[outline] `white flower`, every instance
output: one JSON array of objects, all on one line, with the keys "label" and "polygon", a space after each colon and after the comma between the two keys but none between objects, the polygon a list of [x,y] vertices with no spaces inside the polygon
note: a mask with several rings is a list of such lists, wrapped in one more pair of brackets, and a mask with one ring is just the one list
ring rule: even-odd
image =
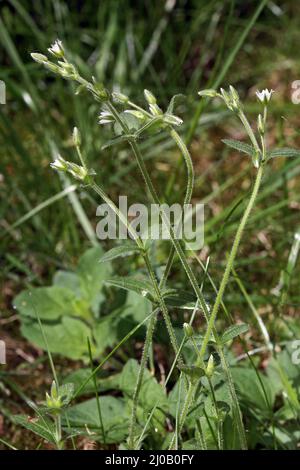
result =
[{"label": "white flower", "polygon": [[108,111],[102,111],[99,116],[99,124],[109,124],[115,122],[115,120],[112,114]]},{"label": "white flower", "polygon": [[63,158],[59,156],[54,162],[50,163],[50,167],[58,171],[62,171],[66,172],[68,168],[68,164],[67,163]]},{"label": "white flower", "polygon": [[274,92],[274,90],[271,90],[265,89],[261,91],[256,91],[256,95],[258,99],[261,103],[266,104],[270,101],[271,97]]},{"label": "white flower", "polygon": [[48,50],[51,54],[58,58],[60,58],[64,57],[64,50],[63,46],[62,41],[58,40],[56,40],[51,46]]},{"label": "white flower", "polygon": [[58,171],[67,172],[71,174],[75,179],[79,180],[84,181],[88,175],[95,174],[93,170],[89,171],[85,168],[72,162],[66,161],[61,157],[59,156],[54,162],[50,163],[50,167]]}]

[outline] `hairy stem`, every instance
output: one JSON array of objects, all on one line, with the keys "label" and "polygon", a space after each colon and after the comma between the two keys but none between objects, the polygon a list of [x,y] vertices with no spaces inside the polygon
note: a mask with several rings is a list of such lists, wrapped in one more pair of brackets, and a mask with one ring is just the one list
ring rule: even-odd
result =
[{"label": "hairy stem", "polygon": [[218,292],[209,320],[207,328],[201,347],[199,355],[199,361],[203,360],[207,347],[209,341],[211,336],[218,311],[223,298],[223,295],[227,285],[238,249],[244,229],[247,223],[250,214],[254,205],[260,186],[263,174],[264,168],[262,164],[258,170],[253,188],[252,193],[236,233],[233,243],[232,247],[223,276]]},{"label": "hairy stem", "polygon": [[128,444],[130,449],[135,449],[135,440],[136,416],[138,404],[138,398],[140,391],[142,383],[144,371],[146,369],[150,345],[151,345],[157,318],[157,314],[153,314],[150,319],[147,328],[146,332],[146,336],[139,369],[137,380],[133,396],[133,402],[132,406],[130,422],[129,427],[129,435]]}]

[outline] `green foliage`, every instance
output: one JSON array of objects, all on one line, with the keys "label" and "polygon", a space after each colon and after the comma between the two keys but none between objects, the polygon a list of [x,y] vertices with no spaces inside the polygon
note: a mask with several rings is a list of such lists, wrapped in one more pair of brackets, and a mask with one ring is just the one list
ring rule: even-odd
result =
[{"label": "green foliage", "polygon": [[100,355],[109,346],[113,346],[127,328],[140,321],[150,310],[146,299],[137,297],[132,293],[125,298],[116,299],[115,307],[112,311],[108,305],[109,301],[104,286],[111,274],[112,270],[110,263],[99,263],[100,259],[103,255],[102,249],[98,247],[89,249],[79,260],[76,271],[57,271],[54,276],[52,286],[34,288],[21,292],[14,300],[14,304],[20,313],[22,334],[31,342],[42,349],[46,348],[43,336],[38,323],[39,316],[51,352],[60,354],[71,359],[83,359],[87,362],[87,337],[92,338],[92,352],[94,356]]}]

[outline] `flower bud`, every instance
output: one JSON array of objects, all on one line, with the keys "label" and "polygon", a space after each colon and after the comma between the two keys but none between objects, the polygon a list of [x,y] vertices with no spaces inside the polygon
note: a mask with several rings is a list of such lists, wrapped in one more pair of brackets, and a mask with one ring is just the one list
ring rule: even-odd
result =
[{"label": "flower bud", "polygon": [[149,109],[152,115],[157,116],[159,116],[163,114],[162,110],[161,110],[157,104],[150,104],[149,107]]},{"label": "flower bud", "polygon": [[124,94],[117,92],[113,92],[112,95],[114,99],[121,103],[122,103],[126,104],[129,100],[129,97]]},{"label": "flower bud", "polygon": [[189,323],[184,323],[183,326],[184,331],[186,336],[190,338],[191,337],[194,335],[194,331],[192,327]]},{"label": "flower bud", "polygon": [[180,118],[174,115],[169,114],[165,114],[163,119],[165,123],[172,125],[180,126],[183,122]]},{"label": "flower bud", "polygon": [[53,399],[57,399],[58,397],[58,392],[57,385],[55,381],[56,380],[53,380],[51,386],[51,396]]},{"label": "flower bud", "polygon": [[265,127],[263,119],[261,114],[258,115],[257,123],[257,127],[259,134],[264,135],[265,131]]},{"label": "flower bud", "polygon": [[218,95],[218,93],[213,89],[207,89],[205,90],[199,91],[198,94],[199,96],[204,97],[217,97]]},{"label": "flower bud", "polygon": [[59,156],[54,162],[50,163],[50,167],[58,171],[61,171],[66,172],[68,169],[68,165],[66,161],[61,157]]},{"label": "flower bud", "polygon": [[214,372],[214,358],[212,354],[211,354],[208,361],[206,369],[206,376],[210,379],[212,376]]},{"label": "flower bud", "polygon": [[72,139],[73,137],[73,142],[75,147],[80,147],[81,143],[81,137],[77,127],[74,127],[73,132]]},{"label": "flower bud", "polygon": [[154,105],[158,102],[157,101],[155,97],[149,90],[145,89],[144,92],[144,94],[145,98],[149,105]]},{"label": "flower bud", "polygon": [[44,55],[39,53],[32,53],[30,54],[32,58],[32,59],[38,63],[42,63],[43,64],[44,62],[48,62],[48,60],[47,56]]},{"label": "flower bud", "polygon": [[128,109],[130,110],[126,110],[123,112],[130,114],[134,116],[138,119],[142,121],[144,121],[146,118],[145,114],[143,114],[143,112],[136,110],[132,110]]}]

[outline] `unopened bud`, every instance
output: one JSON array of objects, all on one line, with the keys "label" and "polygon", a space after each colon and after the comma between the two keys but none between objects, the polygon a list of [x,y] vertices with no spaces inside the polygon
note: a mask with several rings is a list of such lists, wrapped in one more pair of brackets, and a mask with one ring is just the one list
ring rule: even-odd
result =
[{"label": "unopened bud", "polygon": [[206,376],[210,379],[212,376],[214,372],[214,358],[212,354],[211,354],[208,361],[206,369]]},{"label": "unopened bud", "polygon": [[184,323],[183,326],[184,331],[186,336],[190,338],[191,337],[194,335],[194,331],[192,327],[189,323]]},{"label": "unopened bud", "polygon": [[80,147],[81,143],[81,137],[79,131],[77,127],[74,127],[73,132],[72,139],[73,137],[73,142],[75,147]]},{"label": "unopened bud", "polygon": [[165,123],[172,125],[180,126],[183,122],[180,118],[174,115],[169,114],[165,114],[163,119]]},{"label": "unopened bud", "polygon": [[157,116],[159,116],[163,114],[162,110],[161,110],[157,104],[150,104],[149,107],[149,109],[152,115]]},{"label": "unopened bud", "polygon": [[129,97],[124,94],[117,92],[113,92],[112,95],[114,99],[121,103],[125,103],[124,104],[128,102],[129,101]]},{"label": "unopened bud", "polygon": [[48,62],[48,58],[44,55],[39,53],[32,53],[30,54],[33,60],[39,63],[41,63]]},{"label": "unopened bud", "polygon": [[149,90],[146,89],[145,88],[144,93],[145,98],[149,105],[153,105],[157,103],[157,101],[155,97]]},{"label": "unopened bud", "polygon": [[141,111],[135,110],[126,110],[123,112],[130,114],[134,116],[138,119],[142,121],[144,121],[146,118],[145,113],[144,115]]},{"label": "unopened bud", "polygon": [[218,95],[217,91],[216,91],[213,89],[208,89],[200,91],[198,93],[199,96],[204,97],[217,97]]},{"label": "unopened bud", "polygon": [[264,135],[265,131],[265,127],[263,119],[261,114],[258,115],[257,123],[257,127],[259,134]]}]

